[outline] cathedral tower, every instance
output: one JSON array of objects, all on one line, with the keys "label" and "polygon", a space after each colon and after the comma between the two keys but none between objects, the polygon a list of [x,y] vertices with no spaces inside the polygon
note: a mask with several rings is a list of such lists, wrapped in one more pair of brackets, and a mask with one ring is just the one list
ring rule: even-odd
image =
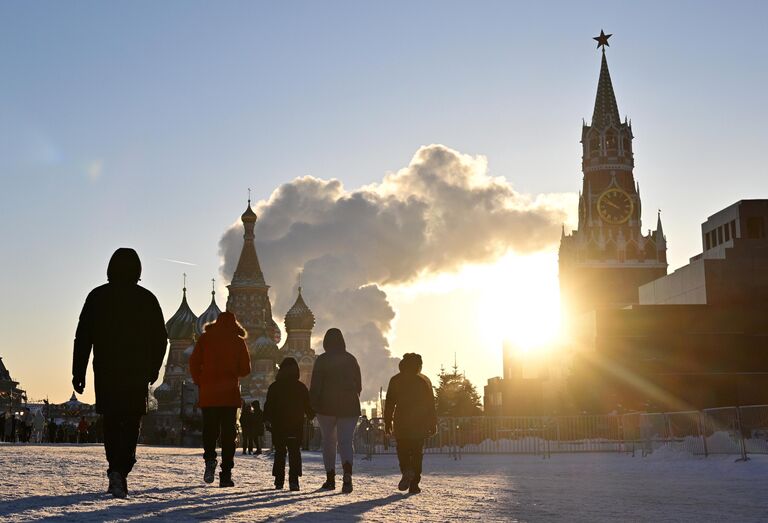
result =
[{"label": "cathedral tower", "polygon": [[563,230],[559,253],[559,266],[561,299],[566,320],[575,314],[603,307],[619,307],[638,303],[638,286],[665,275],[667,270],[666,245],[659,215],[656,230],[643,234],[641,220],[641,203],[639,187],[634,178],[633,137],[631,122],[621,121],[608,67],[605,51],[610,35],[602,34],[595,38],[602,53],[600,73],[591,124],[582,126],[582,188],[579,196],[577,229],[568,234]]},{"label": "cathedral tower", "polygon": [[279,363],[280,357],[276,344],[280,341],[281,335],[279,327],[273,319],[271,304],[268,293],[269,287],[266,283],[256,251],[254,230],[257,217],[251,206],[249,198],[247,210],[240,216],[244,227],[244,241],[239,260],[231,282],[228,286],[229,293],[226,305],[226,310],[234,313],[248,335],[247,342],[252,364],[252,373],[248,378],[241,380],[242,394],[246,398],[263,400],[266,393],[266,388],[274,377],[274,366]]},{"label": "cathedral tower", "polygon": [[296,301],[286,314],[284,320],[287,333],[286,341],[282,349],[283,355],[293,357],[298,362],[300,371],[300,380],[309,387],[316,354],[311,347],[311,340],[312,330],[315,325],[315,316],[304,300],[301,293],[302,289],[299,285]]},{"label": "cathedral tower", "polygon": [[229,294],[226,306],[226,310],[234,313],[240,323],[249,334],[249,338],[254,339],[259,334],[262,323],[262,313],[266,310],[269,335],[276,341],[280,338],[279,328],[272,318],[272,311],[268,293],[269,287],[266,283],[256,251],[254,229],[257,217],[250,204],[250,199],[247,208],[241,217],[244,228],[244,241],[239,260],[231,282],[228,286]]}]

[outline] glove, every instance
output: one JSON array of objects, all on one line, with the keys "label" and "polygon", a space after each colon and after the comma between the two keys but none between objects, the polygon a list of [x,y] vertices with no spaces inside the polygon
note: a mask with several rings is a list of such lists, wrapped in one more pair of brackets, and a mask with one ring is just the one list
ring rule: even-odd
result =
[{"label": "glove", "polygon": [[85,377],[83,376],[84,377],[73,376],[72,383],[74,390],[79,394],[83,394],[85,386]]}]

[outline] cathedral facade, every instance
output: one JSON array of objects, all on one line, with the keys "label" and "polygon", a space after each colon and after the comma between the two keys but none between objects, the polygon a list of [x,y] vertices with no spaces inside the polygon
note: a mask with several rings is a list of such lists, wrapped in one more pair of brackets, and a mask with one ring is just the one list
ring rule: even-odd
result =
[{"label": "cathedral facade", "polygon": [[638,287],[665,275],[667,271],[666,242],[659,214],[655,230],[643,232],[641,218],[642,205],[639,185],[634,178],[633,135],[631,122],[620,118],[605,53],[608,35],[602,35],[604,42],[598,37],[599,46],[603,46],[601,67],[591,125],[583,124],[581,136],[582,152],[582,186],[579,196],[577,229],[568,233],[563,229],[559,251],[559,268],[561,300],[565,322],[581,313],[604,307],[613,308],[639,303]]},{"label": "cathedral facade", "polygon": [[[247,333],[246,341],[251,361],[252,373],[240,381],[242,398],[247,401],[259,400],[263,405],[268,387],[275,379],[278,365],[286,356],[294,357],[299,364],[301,381],[309,386],[316,355],[311,346],[311,336],[315,321],[314,315],[303,299],[300,287],[294,304],[287,312],[284,318],[287,337],[280,349],[281,331],[273,316],[267,283],[261,268],[256,250],[254,230],[257,217],[250,204],[250,199],[247,208],[241,217],[244,229],[243,245],[235,272],[229,285],[226,310],[233,312]],[[197,388],[192,382],[188,362],[197,340],[204,331],[205,325],[216,320],[221,311],[216,303],[215,288],[211,293],[211,304],[198,318],[188,305],[185,285],[180,306],[166,324],[170,346],[163,382],[154,392],[158,405],[153,417],[155,428],[173,432],[183,442],[185,432],[198,432],[201,413],[197,407]]]}]

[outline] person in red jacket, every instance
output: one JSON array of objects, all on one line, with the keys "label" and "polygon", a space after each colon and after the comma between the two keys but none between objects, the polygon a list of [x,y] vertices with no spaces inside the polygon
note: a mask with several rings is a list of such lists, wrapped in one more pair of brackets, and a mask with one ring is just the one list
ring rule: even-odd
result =
[{"label": "person in red jacket", "polygon": [[221,444],[221,458],[220,487],[230,487],[235,486],[230,475],[233,467],[236,441],[236,414],[241,402],[239,383],[238,378],[248,376],[251,371],[250,358],[245,341],[246,333],[232,312],[222,312],[214,323],[207,325],[204,332],[197,342],[189,361],[191,375],[199,390],[199,398],[198,403],[203,413],[203,437],[205,468],[204,479],[205,483],[213,483],[217,464],[216,443],[220,436]]}]

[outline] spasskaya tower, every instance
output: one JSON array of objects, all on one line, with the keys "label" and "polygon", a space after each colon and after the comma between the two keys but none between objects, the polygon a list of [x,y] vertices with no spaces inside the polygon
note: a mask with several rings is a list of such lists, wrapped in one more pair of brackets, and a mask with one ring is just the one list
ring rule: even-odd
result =
[{"label": "spasskaya tower", "polygon": [[602,59],[591,125],[583,124],[581,137],[583,178],[578,207],[578,228],[568,234],[563,230],[559,252],[559,267],[561,300],[565,317],[598,308],[619,307],[638,303],[638,286],[665,275],[667,271],[666,243],[659,214],[655,231],[642,232],[640,190],[633,173],[634,163],[632,146],[633,136],[631,122],[621,121],[608,67],[605,51],[610,35],[602,34],[595,39],[602,50]]}]

